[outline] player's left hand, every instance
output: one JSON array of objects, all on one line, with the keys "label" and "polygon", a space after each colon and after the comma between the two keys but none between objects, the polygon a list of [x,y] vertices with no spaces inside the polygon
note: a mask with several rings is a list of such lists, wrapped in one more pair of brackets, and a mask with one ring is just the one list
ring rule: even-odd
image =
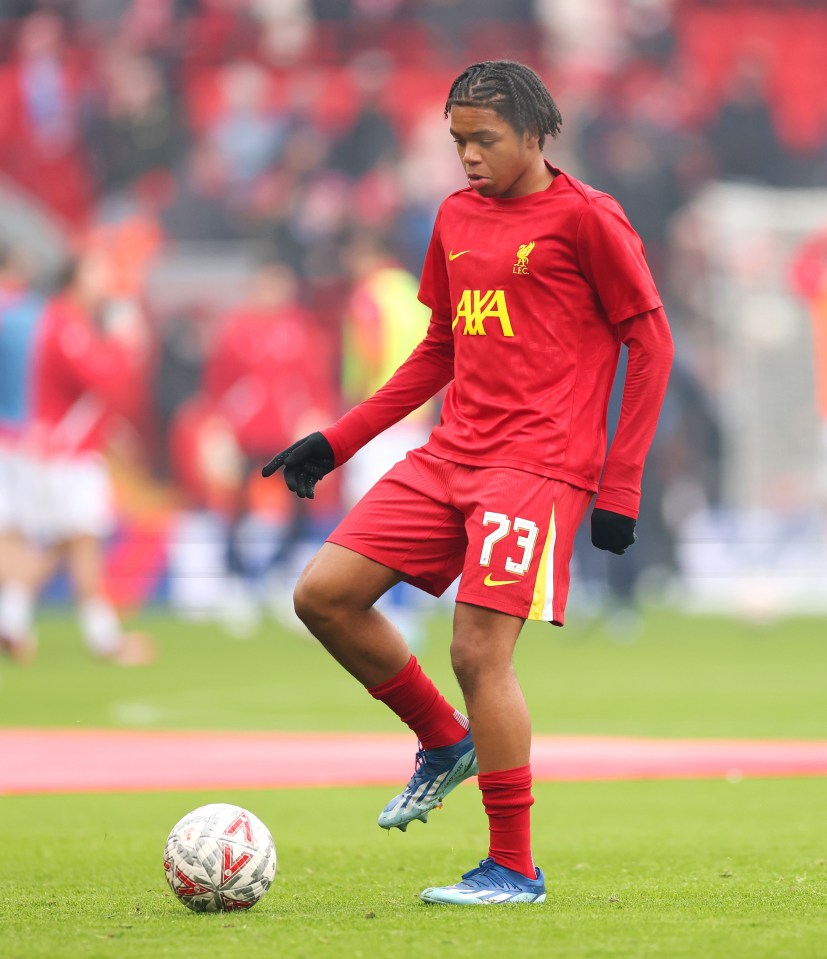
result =
[{"label": "player's left hand", "polygon": [[317,482],[334,469],[335,462],[332,447],[321,432],[317,432],[303,438],[273,457],[262,469],[262,476],[268,477],[283,467],[285,482],[288,488],[300,498],[314,499],[314,488]]},{"label": "player's left hand", "polygon": [[636,540],[635,526],[636,520],[623,514],[598,508],[594,508],[591,518],[591,540],[593,545],[599,549],[606,550],[621,556]]}]

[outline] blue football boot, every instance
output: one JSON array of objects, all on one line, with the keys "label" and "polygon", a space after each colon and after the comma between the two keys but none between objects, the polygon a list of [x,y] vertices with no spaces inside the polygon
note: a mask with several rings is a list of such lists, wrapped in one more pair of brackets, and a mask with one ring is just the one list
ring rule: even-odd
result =
[{"label": "blue football boot", "polygon": [[464,738],[454,745],[428,750],[420,750],[416,753],[415,768],[413,775],[402,793],[393,798],[380,813],[377,823],[384,829],[396,827],[405,832],[410,821],[417,820],[427,822],[429,812],[440,805],[445,796],[466,779],[477,774],[478,770],[476,755],[471,735],[469,732]]},{"label": "blue football boot", "polygon": [[544,875],[540,869],[536,868],[536,879],[532,880],[520,873],[502,866],[487,858],[476,868],[464,874],[460,882],[450,886],[426,888],[419,896],[423,902],[456,905],[474,905],[536,903],[545,903],[546,895]]}]

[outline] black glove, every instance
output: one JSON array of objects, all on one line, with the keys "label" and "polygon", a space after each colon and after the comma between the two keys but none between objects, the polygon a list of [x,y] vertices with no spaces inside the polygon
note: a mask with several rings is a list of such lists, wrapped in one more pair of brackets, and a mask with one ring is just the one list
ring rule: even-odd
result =
[{"label": "black glove", "polygon": [[591,520],[591,540],[593,545],[599,549],[606,550],[621,556],[636,540],[635,528],[636,520],[630,517],[616,512],[595,508],[592,513]]},{"label": "black glove", "polygon": [[314,488],[317,482],[334,469],[334,456],[332,448],[321,432],[315,432],[298,441],[278,454],[262,468],[262,475],[265,479],[283,467],[286,486],[300,498],[314,498]]}]

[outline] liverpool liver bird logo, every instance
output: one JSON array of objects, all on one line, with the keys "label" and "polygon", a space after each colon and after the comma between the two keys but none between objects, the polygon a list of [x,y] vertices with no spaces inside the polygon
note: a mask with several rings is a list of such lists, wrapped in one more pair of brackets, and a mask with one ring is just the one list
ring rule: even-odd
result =
[{"label": "liverpool liver bird logo", "polygon": [[520,245],[517,252],[517,262],[513,264],[512,272],[519,275],[523,275],[528,274],[528,259],[535,246],[535,241],[528,242],[530,243]]},{"label": "liverpool liver bird logo", "polygon": [[528,266],[528,259],[535,246],[535,242],[533,241],[526,244],[522,244],[518,249],[517,254],[517,259],[520,266]]}]

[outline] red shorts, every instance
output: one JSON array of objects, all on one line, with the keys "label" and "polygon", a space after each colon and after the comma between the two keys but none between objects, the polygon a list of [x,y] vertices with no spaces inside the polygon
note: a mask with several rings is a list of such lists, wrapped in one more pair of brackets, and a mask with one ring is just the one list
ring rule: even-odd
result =
[{"label": "red shorts", "polygon": [[418,449],[397,464],[362,498],[330,536],[328,541],[354,551],[401,573],[406,581],[438,597],[461,574],[457,600],[501,611],[525,619],[548,620],[562,626],[569,587],[569,565],[576,532],[593,494],[557,480],[510,468],[474,468],[450,462]]}]

